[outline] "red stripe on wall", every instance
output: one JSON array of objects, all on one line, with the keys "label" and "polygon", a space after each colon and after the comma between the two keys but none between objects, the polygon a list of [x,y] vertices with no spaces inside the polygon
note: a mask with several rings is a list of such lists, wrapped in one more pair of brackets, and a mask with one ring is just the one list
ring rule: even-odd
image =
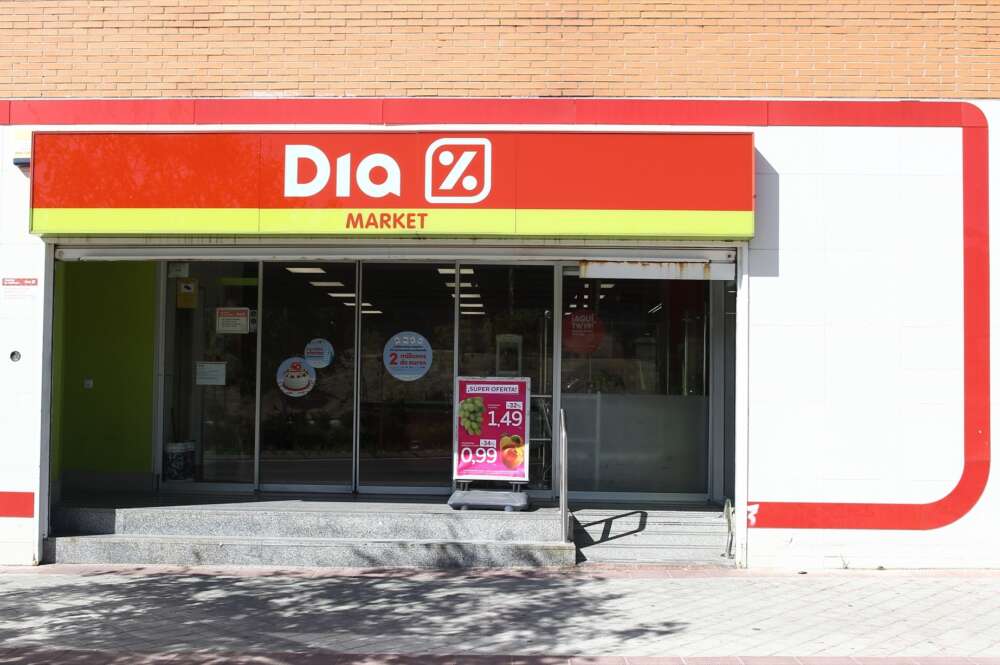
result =
[{"label": "red stripe on wall", "polygon": [[383,103],[383,122],[388,125],[405,124],[481,124],[502,123],[524,124],[529,122],[535,124],[576,124],[576,100],[512,99],[474,99],[386,99]]},{"label": "red stripe on wall", "polygon": [[835,101],[823,102],[820,106],[816,102],[800,101],[770,101],[768,105],[768,123],[777,126],[856,126],[879,127],[958,127],[963,125],[963,102],[936,102],[932,103],[904,101],[887,104],[878,102]]},{"label": "red stripe on wall", "polygon": [[383,100],[375,99],[268,99],[264,100],[226,99],[222,100],[196,100],[194,108],[194,123],[199,124],[277,124],[291,122],[302,124],[382,124]]},{"label": "red stripe on wall", "polygon": [[189,124],[194,122],[195,101],[190,99],[156,100],[12,100],[9,123],[14,124],[68,125],[77,124]]},{"label": "red stripe on wall", "polygon": [[680,125],[728,125],[767,126],[768,102],[747,100],[578,100],[576,104],[576,122],[583,124]]},{"label": "red stripe on wall", "polygon": [[662,100],[596,99],[503,99],[459,98],[415,99],[342,98],[336,99],[262,99],[64,100],[10,100],[7,120],[0,111],[0,124],[279,124],[473,124],[496,123],[525,124],[650,124],[748,126],[847,126],[986,127],[985,115],[974,105],[966,102],[862,101]]},{"label": "red stripe on wall", "polygon": [[6,492],[0,491],[0,517],[34,518],[34,493],[30,492]]}]

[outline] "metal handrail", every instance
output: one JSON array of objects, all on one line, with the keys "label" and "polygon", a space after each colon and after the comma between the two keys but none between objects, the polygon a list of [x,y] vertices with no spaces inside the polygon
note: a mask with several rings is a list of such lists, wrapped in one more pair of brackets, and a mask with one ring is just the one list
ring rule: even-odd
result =
[{"label": "metal handrail", "polygon": [[559,491],[560,513],[564,542],[573,543],[573,533],[568,506],[568,485],[567,452],[568,439],[566,430],[564,409],[560,409],[559,463]]}]

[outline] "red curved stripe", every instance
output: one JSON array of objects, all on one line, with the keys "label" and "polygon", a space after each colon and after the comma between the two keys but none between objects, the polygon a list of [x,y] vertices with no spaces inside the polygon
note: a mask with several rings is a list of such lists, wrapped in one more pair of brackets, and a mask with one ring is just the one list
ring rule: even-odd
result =
[{"label": "red curved stripe", "polygon": [[[758,528],[800,528],[922,530],[937,528],[953,523],[970,511],[985,490],[990,471],[989,296],[988,134],[986,126],[963,127],[964,343],[964,466],[959,481],[949,494],[935,502],[923,504],[760,502],[751,514],[750,526]],[[977,121],[982,115],[967,113],[966,117]]]}]

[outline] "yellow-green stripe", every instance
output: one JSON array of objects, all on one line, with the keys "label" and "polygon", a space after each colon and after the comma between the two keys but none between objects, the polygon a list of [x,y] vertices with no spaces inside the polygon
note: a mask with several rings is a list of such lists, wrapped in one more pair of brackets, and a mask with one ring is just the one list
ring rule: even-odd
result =
[{"label": "yellow-green stripe", "polygon": [[210,235],[223,234],[227,235],[258,234],[259,210],[242,208],[215,208],[209,209],[165,208],[37,208],[32,210],[31,223],[31,232],[35,234],[94,235]]},{"label": "yellow-green stripe", "polygon": [[[165,209],[37,208],[32,211],[31,231],[41,235],[315,235],[475,236],[588,237],[622,238],[639,237],[719,239],[746,239],[754,236],[754,212],[747,211],[486,209],[440,208],[422,209]],[[351,224],[349,214],[367,222],[371,214],[378,220],[383,215],[395,216],[388,227]],[[405,221],[402,229],[394,223],[400,214]],[[419,215],[424,215],[421,229]]]}]

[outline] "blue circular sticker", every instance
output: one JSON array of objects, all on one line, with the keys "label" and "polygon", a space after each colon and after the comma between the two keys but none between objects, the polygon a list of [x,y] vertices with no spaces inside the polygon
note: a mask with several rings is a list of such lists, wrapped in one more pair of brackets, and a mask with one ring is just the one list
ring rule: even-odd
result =
[{"label": "blue circular sticker", "polygon": [[299,397],[308,394],[316,384],[316,373],[314,368],[304,359],[300,357],[291,357],[284,360],[278,367],[276,375],[276,380],[280,390],[286,395],[293,397]]},{"label": "blue circular sticker", "polygon": [[317,338],[310,341],[304,348],[304,357],[307,363],[311,366],[318,369],[328,367],[332,362],[334,355],[334,350],[332,344],[326,340],[321,338]]},{"label": "blue circular sticker", "polygon": [[428,371],[432,363],[432,350],[429,342],[423,335],[410,331],[405,331],[392,336],[386,343],[383,350],[383,362],[386,369],[394,378],[403,381],[414,381],[423,377]]}]

